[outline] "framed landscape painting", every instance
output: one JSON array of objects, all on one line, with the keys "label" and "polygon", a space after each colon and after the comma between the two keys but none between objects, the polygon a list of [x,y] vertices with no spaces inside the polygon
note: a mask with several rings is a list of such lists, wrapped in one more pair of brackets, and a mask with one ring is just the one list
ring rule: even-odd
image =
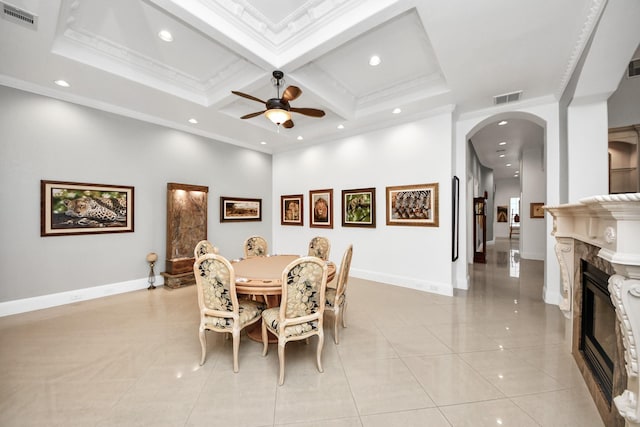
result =
[{"label": "framed landscape painting", "polygon": [[342,226],[347,227],[367,227],[376,228],[375,205],[375,188],[365,188],[363,189],[342,190]]},{"label": "framed landscape painting", "polygon": [[258,221],[261,221],[262,205],[262,199],[237,198],[220,196],[220,222]]},{"label": "framed landscape painting", "polygon": [[431,183],[429,184],[422,184],[398,186],[386,187],[386,215],[387,225],[425,226],[432,227],[439,227],[438,200],[438,183]]},{"label": "framed landscape painting", "polygon": [[41,180],[41,236],[50,236],[80,234],[90,234],[128,232],[134,232],[134,186],[118,186],[101,184],[79,183]]},{"label": "framed landscape painting", "polygon": [[332,203],[333,193],[333,189],[327,189],[325,190],[312,190],[309,195],[310,207],[310,227],[323,228],[333,228],[333,208]]},{"label": "framed landscape painting", "polygon": [[281,196],[281,225],[288,225],[303,226],[303,194],[297,195],[285,195]]}]

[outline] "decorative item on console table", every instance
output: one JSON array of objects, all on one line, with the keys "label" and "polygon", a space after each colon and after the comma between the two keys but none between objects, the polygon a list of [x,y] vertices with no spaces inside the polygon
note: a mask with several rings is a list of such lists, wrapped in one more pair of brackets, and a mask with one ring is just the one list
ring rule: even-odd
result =
[{"label": "decorative item on console table", "polygon": [[167,183],[167,203],[166,258],[165,264],[166,272],[160,273],[164,278],[164,288],[177,288],[188,285],[195,284],[195,277],[193,272],[194,256],[194,249],[198,242],[207,239],[207,207],[208,187],[188,184]]}]

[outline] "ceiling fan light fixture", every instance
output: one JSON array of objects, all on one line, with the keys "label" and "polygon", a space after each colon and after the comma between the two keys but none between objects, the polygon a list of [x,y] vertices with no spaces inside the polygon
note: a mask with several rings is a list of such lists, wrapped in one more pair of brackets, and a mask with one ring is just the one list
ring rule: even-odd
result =
[{"label": "ceiling fan light fixture", "polygon": [[276,109],[270,109],[264,112],[266,117],[278,126],[291,119],[291,115],[289,111],[282,109],[274,108]]}]

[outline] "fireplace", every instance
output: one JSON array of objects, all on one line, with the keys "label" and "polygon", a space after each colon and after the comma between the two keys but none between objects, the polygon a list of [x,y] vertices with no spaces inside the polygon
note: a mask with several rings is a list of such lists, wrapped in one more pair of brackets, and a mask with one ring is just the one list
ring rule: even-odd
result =
[{"label": "fireplace", "polygon": [[609,427],[621,427],[625,425],[640,425],[640,375],[640,241],[640,193],[596,196],[583,199],[577,203],[558,206],[545,206],[546,211],[554,218],[552,234],[556,240],[555,252],[558,259],[562,281],[559,308],[572,322],[572,354],[605,425]]},{"label": "fireplace", "polygon": [[617,358],[617,347],[615,330],[616,326],[616,318],[615,309],[611,301],[609,292],[607,288],[609,275],[585,260],[581,260],[582,298],[582,313],[579,350],[592,374],[594,380],[601,390],[604,398],[610,407],[612,400],[614,369],[614,362]]}]

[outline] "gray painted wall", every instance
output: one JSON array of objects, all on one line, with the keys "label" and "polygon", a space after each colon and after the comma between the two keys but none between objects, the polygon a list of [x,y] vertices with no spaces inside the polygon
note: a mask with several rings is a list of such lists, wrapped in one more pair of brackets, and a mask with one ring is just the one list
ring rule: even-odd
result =
[{"label": "gray painted wall", "polygon": [[[5,205],[0,214],[0,302],[13,300],[145,278],[148,274],[147,253],[153,251],[160,256],[157,273],[165,270],[166,187],[168,182],[174,182],[209,186],[208,237],[229,259],[241,256],[243,239],[252,234],[261,234],[271,241],[272,207],[272,159],[270,155],[236,147],[183,132],[0,86],[0,126],[2,133],[0,144],[0,192]],[[40,183],[42,179],[49,180],[135,186],[135,233],[40,237]],[[261,198],[263,202],[262,222],[219,223],[219,196]]]}]

